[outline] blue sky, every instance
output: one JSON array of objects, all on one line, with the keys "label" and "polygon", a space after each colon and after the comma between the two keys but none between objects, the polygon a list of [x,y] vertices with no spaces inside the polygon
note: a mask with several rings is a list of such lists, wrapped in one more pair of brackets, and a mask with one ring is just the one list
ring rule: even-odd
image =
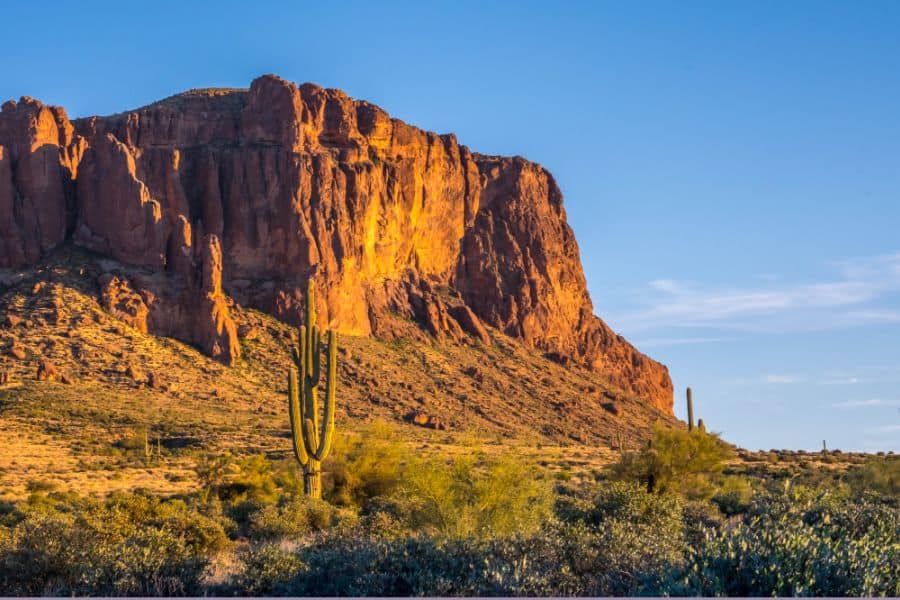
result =
[{"label": "blue sky", "polygon": [[676,388],[676,413],[683,415],[684,386],[694,387],[696,410],[713,429],[747,448],[821,448],[900,450],[900,34],[900,2],[470,2],[254,2],[157,2],[150,3],[90,2],[5,6],[1,25],[0,98],[30,95],[66,107],[71,116],[119,112],[194,86],[247,86],[254,76],[271,71],[296,82],[313,81],[377,103],[393,115],[427,129],[456,133],[461,142],[482,153],[520,154],[545,165],[557,176],[579,244],[596,312],[646,352],[669,365]]}]

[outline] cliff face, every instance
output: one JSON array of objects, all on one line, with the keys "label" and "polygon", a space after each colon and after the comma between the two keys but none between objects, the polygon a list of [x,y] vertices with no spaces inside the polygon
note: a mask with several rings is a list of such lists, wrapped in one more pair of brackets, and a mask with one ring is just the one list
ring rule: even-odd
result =
[{"label": "cliff face", "polygon": [[666,368],[641,354],[593,315],[574,236],[566,221],[560,192],[549,172],[521,158],[488,157],[472,153],[452,136],[426,132],[391,118],[378,107],[311,84],[298,86],[271,75],[256,79],[249,90],[194,90],[124,114],[69,121],[64,111],[27,98],[4,104],[0,119],[0,267],[28,266],[66,240],[142,269],[139,275],[104,277],[100,282],[104,304],[145,330],[190,341],[228,365],[239,356],[240,346],[228,306],[232,300],[263,310],[287,322],[299,322],[303,314],[302,292],[309,277],[317,282],[320,315],[344,333],[385,337],[413,334],[417,323],[436,338],[455,342],[490,341],[485,323],[561,360],[588,363],[620,387],[671,413],[673,392]]}]

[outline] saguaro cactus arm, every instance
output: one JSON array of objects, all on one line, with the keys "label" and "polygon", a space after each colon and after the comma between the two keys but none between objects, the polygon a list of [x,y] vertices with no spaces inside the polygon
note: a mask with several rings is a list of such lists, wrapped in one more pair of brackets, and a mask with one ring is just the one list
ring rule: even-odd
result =
[{"label": "saguaro cactus arm", "polygon": [[302,420],[300,412],[299,389],[297,378],[297,370],[291,369],[288,376],[289,416],[292,435],[292,444],[295,456],[299,463],[304,466],[308,464],[309,458],[302,440],[303,436],[302,424]]},{"label": "saguaro cactus arm", "polygon": [[334,430],[336,385],[337,341],[337,333],[331,329],[328,334],[327,379],[326,395],[323,419],[324,423],[323,436],[317,454],[318,460],[324,460],[330,453],[333,444]]},{"label": "saguaro cactus arm", "polygon": [[311,342],[312,348],[310,353],[308,354],[310,362],[310,381],[313,386],[317,386],[320,379],[320,335],[320,331],[317,325],[312,325]]}]

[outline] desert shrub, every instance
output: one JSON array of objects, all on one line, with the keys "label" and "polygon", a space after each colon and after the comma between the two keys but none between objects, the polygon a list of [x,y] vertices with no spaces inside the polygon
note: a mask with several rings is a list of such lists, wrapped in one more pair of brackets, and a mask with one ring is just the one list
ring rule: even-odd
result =
[{"label": "desert shrub", "polygon": [[274,574],[257,564],[258,555],[244,556],[247,589],[294,595],[480,596],[615,595],[651,592],[659,588],[659,582],[671,568],[682,566],[688,550],[684,543],[681,499],[671,495],[648,495],[640,486],[616,483],[598,494],[595,511],[571,525],[551,522],[527,535],[485,538],[414,535],[383,537],[376,535],[365,525],[352,532],[328,533],[299,547],[293,560],[287,562],[281,555],[283,549],[267,549],[274,564],[287,565]]},{"label": "desert shrub", "polygon": [[604,522],[618,520],[640,525],[646,525],[670,531],[680,525],[682,502],[676,496],[663,494],[655,496],[649,495],[637,484],[622,482],[613,482],[598,489],[593,505],[593,509],[590,515],[591,522],[602,526]]},{"label": "desert shrub", "polygon": [[753,496],[753,489],[749,481],[745,478],[734,476],[730,476],[725,478],[714,495],[711,499],[712,503],[726,516],[732,516],[746,512],[750,508]]},{"label": "desert shrub", "polygon": [[242,568],[235,583],[239,593],[257,596],[262,595],[279,595],[291,593],[288,585],[304,567],[296,552],[276,544],[265,544],[257,548],[253,548],[241,555],[241,562]]},{"label": "desert shrub", "polygon": [[42,503],[27,509],[24,519],[12,528],[0,559],[0,592],[14,595],[79,594],[138,595],[174,595],[196,593],[200,590],[200,580],[209,556],[227,545],[227,538],[219,524],[190,509],[181,501],[162,501],[146,497],[117,495],[104,502],[84,500],[73,506]]},{"label": "desert shrub", "polygon": [[372,498],[390,495],[400,487],[404,469],[411,459],[406,446],[395,428],[379,421],[358,433],[338,436],[331,456],[322,467],[326,474],[325,497],[335,504],[364,506]]},{"label": "desert shrub", "polygon": [[26,483],[26,490],[31,493],[50,492],[55,490],[60,486],[57,482],[41,479],[32,479]]},{"label": "desert shrub", "polygon": [[420,461],[405,471],[402,492],[398,494],[396,516],[414,529],[427,531],[451,538],[476,537],[505,537],[516,533],[527,535],[537,530],[551,516],[553,499],[551,483],[539,477],[534,469],[512,454],[485,460],[485,464],[477,465],[473,457],[462,457],[447,461]]},{"label": "desert shrub", "polygon": [[[222,520],[228,532],[237,535],[252,535],[251,527],[257,527],[256,532],[283,529],[285,536],[307,528],[300,523],[311,518],[307,510],[295,515],[285,512],[287,503],[302,494],[302,484],[296,462],[285,460],[273,462],[261,454],[239,457],[227,453],[199,455],[195,468],[201,487],[199,496],[205,506],[205,513]],[[255,526],[251,522],[254,518],[258,521]],[[263,525],[261,519],[269,524]],[[293,526],[288,522],[295,520]]]},{"label": "desert shrub", "polygon": [[659,493],[675,491],[692,498],[707,498],[713,495],[716,489],[712,479],[721,473],[725,461],[733,456],[733,450],[713,434],[696,429],[690,432],[678,429],[669,429],[657,425],[652,441],[648,447],[638,452],[627,453],[616,463],[611,466],[610,474],[613,479],[638,482],[644,485],[649,492]]},{"label": "desert shrub", "polygon": [[328,503],[303,496],[284,497],[278,504],[265,504],[249,516],[249,535],[254,539],[270,541],[282,539],[296,539],[308,533],[325,529],[331,525],[335,510]]},{"label": "desert shrub", "polygon": [[725,516],[714,503],[700,500],[686,500],[683,509],[684,538],[687,546],[694,547],[703,542],[718,529],[727,525],[729,517]]},{"label": "desert shrub", "polygon": [[879,457],[868,461],[861,466],[848,471],[846,479],[852,490],[858,494],[868,491],[874,492],[895,500],[900,497],[900,457]]},{"label": "desert shrub", "polygon": [[362,527],[354,533],[340,535],[330,534],[298,549],[294,577],[285,585],[287,577],[279,574],[279,593],[298,595],[380,595],[399,596],[506,595],[513,596],[536,595],[633,594],[657,588],[656,582],[673,564],[680,565],[686,553],[682,531],[682,503],[672,495],[649,495],[637,485],[616,484],[598,494],[597,510],[574,524],[549,523],[527,535],[482,538],[417,535],[381,537]]},{"label": "desert shrub", "polygon": [[231,466],[234,461],[234,457],[229,453],[209,453],[198,456],[194,468],[197,478],[200,483],[201,492],[204,497],[218,496],[220,490],[225,484],[229,471],[234,470]]},{"label": "desert shrub", "polygon": [[218,494],[223,500],[236,504],[242,501],[275,502],[281,493],[280,488],[273,474],[271,462],[262,455],[252,455],[247,457],[235,460],[226,466],[227,475],[218,487]]},{"label": "desert shrub", "polygon": [[408,524],[402,521],[393,511],[393,499],[382,503],[375,500],[371,506],[372,510],[360,518],[357,523],[359,529],[375,537],[383,539],[393,539],[408,536],[411,532]]},{"label": "desert shrub", "polygon": [[2,531],[4,527],[11,527],[21,520],[21,512],[18,508],[15,503],[4,500],[0,500],[0,531]]},{"label": "desert shrub", "polygon": [[[375,424],[356,436],[345,436],[333,453],[334,458],[326,462],[325,470],[330,472],[331,486],[326,485],[326,497],[334,503],[361,506],[368,522],[381,527],[389,535],[394,536],[406,531],[425,531],[448,537],[508,536],[514,533],[531,533],[550,516],[553,496],[551,482],[536,475],[536,470],[511,455],[488,458],[481,453],[447,461],[440,458],[419,458],[411,455],[396,429],[384,424]],[[373,521],[373,515],[384,515]]]},{"label": "desert shrub", "polygon": [[145,436],[147,429],[143,428],[132,435],[127,436],[115,442],[115,447],[126,451],[143,453],[145,449],[145,443],[147,442],[147,438]]},{"label": "desert shrub", "polygon": [[282,493],[302,490],[296,465],[293,461],[278,461],[274,463],[261,454],[250,455],[241,457],[226,452],[198,454],[194,469],[205,495],[215,495],[226,501],[235,502],[250,500],[274,502]]},{"label": "desert shrub", "polygon": [[[288,570],[278,574],[276,584],[270,588],[289,595],[354,596],[498,596],[548,595],[561,590],[571,594],[580,590],[569,572],[558,568],[568,560],[564,557],[565,539],[556,529],[545,534],[529,537],[487,541],[469,539],[457,540],[439,540],[425,535],[395,539],[381,539],[364,534],[330,537],[298,550],[295,559]],[[290,568],[295,572],[286,584]],[[267,585],[269,580],[260,577],[262,584]]]},{"label": "desert shrub", "polygon": [[786,596],[805,595],[828,596],[900,595],[900,510],[872,502],[835,499],[825,494],[812,495],[801,489],[779,496],[760,496],[745,517],[734,527],[721,529],[693,551],[685,569],[654,592],[660,594],[751,596]]},{"label": "desert shrub", "polygon": [[587,516],[588,529],[570,531],[567,535],[578,539],[573,548],[572,570],[583,580],[584,592],[589,595],[636,595],[654,587],[656,573],[682,561],[686,551],[684,519],[684,504],[678,496],[669,493],[647,494],[644,488],[634,483],[614,482],[599,489]]}]

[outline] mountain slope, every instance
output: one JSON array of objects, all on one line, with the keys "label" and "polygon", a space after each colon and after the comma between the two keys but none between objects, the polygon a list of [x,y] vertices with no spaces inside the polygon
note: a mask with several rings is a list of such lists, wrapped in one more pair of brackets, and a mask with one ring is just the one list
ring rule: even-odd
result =
[{"label": "mountain slope", "polygon": [[[284,392],[289,347],[296,330],[264,313],[236,305],[227,306],[238,330],[243,355],[230,368],[173,339],[146,334],[104,307],[100,282],[109,278],[134,279],[151,272],[64,244],[34,267],[0,272],[0,382],[0,456],[0,486],[7,495],[22,496],[29,481],[50,479],[69,489],[104,491],[145,487],[165,494],[196,486],[193,469],[204,452],[263,452],[273,457],[287,457],[290,449]],[[374,419],[392,421],[405,429],[409,443],[446,452],[461,451],[454,441],[469,435],[522,447],[522,452],[554,457],[556,463],[587,464],[613,456],[620,442],[635,447],[648,438],[655,422],[673,423],[672,418],[604,379],[597,371],[577,365],[563,366],[488,326],[489,343],[473,339],[467,344],[442,343],[410,324],[411,336],[389,341],[369,337],[342,335],[339,357],[338,426],[341,431],[353,430]],[[144,461],[141,454],[121,451],[148,426],[151,444],[159,435],[164,459]]]}]

